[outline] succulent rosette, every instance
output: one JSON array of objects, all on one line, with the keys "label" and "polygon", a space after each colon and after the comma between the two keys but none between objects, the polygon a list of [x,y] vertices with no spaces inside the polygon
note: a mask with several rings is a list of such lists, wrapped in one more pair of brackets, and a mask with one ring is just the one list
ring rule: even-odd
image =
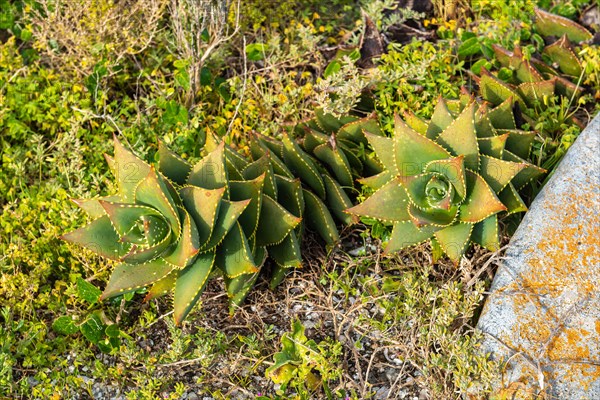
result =
[{"label": "succulent rosette", "polygon": [[508,147],[521,153],[528,153],[531,143],[529,134],[519,131],[511,124],[512,131],[499,134],[492,122],[501,116],[513,118],[511,107],[489,111],[484,107],[478,108],[474,101],[463,99],[463,104],[458,105],[458,114],[455,119],[444,101],[440,101],[429,125],[413,116],[409,116],[410,126],[396,115],[394,134],[391,138],[364,133],[385,168],[380,174],[363,179],[362,183],[376,191],[362,203],[348,210],[351,214],[377,219],[393,224],[393,230],[385,251],[389,253],[429,240],[436,255],[446,254],[457,263],[472,241],[493,250],[499,249],[498,213],[523,211],[525,207],[513,183],[523,185],[543,171],[512,153]]}]

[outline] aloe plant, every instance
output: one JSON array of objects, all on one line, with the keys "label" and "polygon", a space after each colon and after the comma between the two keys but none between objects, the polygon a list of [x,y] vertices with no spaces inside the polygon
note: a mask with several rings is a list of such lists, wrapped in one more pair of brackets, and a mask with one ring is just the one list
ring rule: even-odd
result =
[{"label": "aloe plant", "polygon": [[436,256],[446,254],[457,263],[473,241],[491,250],[499,249],[498,217],[500,213],[509,214],[527,210],[517,191],[545,171],[525,161],[529,153],[534,134],[517,130],[512,110],[514,101],[511,97],[492,110],[463,96],[462,101],[452,104],[458,114],[455,118],[445,102],[440,100],[429,124],[412,115],[408,117],[409,125],[396,115],[393,138],[364,133],[385,169],[382,173],[360,180],[376,191],[362,203],[346,210],[353,215],[372,218],[394,224],[391,236],[385,249],[388,254],[429,240]]},{"label": "aloe plant", "polygon": [[[115,268],[101,298],[106,298],[149,286],[148,299],[173,291],[175,320],[179,323],[185,318],[197,301],[209,277],[217,270],[223,275],[232,306],[241,303],[254,283],[267,255],[266,247],[273,247],[273,255],[287,265],[296,266],[299,258],[298,244],[293,231],[300,221],[272,198],[274,182],[268,168],[263,170],[257,163],[249,163],[221,143],[196,164],[192,165],[175,155],[161,143],[159,148],[160,162],[157,170],[131,153],[115,138],[115,156],[107,158],[116,178],[119,191],[117,195],[104,198],[74,201],[94,219],[86,226],[63,236],[65,240],[79,244],[103,256],[120,262]],[[230,174],[239,179],[229,179]]]}]

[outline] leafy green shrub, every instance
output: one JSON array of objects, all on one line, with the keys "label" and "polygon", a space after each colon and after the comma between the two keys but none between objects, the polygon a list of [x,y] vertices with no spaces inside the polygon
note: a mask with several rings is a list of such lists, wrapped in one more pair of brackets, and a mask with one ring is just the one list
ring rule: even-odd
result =
[{"label": "leafy green shrub", "polygon": [[[323,388],[328,398],[333,398],[327,382],[339,378],[341,371],[335,365],[341,352],[341,343],[328,340],[317,343],[313,340],[308,340],[304,333],[305,329],[300,320],[296,320],[292,323],[291,332],[284,333],[281,339],[282,350],[274,355],[274,364],[267,368],[265,375],[275,383],[281,385],[276,394],[283,396],[288,388],[296,390],[298,399],[311,399],[311,394]],[[318,376],[314,371],[318,371]]]}]

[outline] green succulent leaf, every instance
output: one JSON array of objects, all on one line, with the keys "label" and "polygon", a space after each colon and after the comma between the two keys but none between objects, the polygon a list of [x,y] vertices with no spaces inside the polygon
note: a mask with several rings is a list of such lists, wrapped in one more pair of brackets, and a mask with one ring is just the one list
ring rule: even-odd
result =
[{"label": "green succulent leaf", "polygon": [[152,299],[157,298],[163,296],[172,291],[175,286],[179,271],[178,269],[174,269],[167,275],[153,284],[148,291],[144,300],[146,302]]},{"label": "green succulent leaf", "polygon": [[516,98],[519,96],[517,94],[509,84],[505,83],[492,75],[483,68],[482,69],[482,75],[479,82],[480,92],[484,100],[485,100],[497,106],[511,97]]},{"label": "green succulent leaf", "polygon": [[400,176],[406,176],[417,175],[421,173],[424,166],[431,161],[449,158],[450,154],[440,145],[416,132],[405,124],[398,116],[396,116],[395,123],[393,148],[396,168]]},{"label": "green succulent leaf", "polygon": [[265,153],[262,157],[247,165],[245,169],[242,172],[243,179],[248,180],[256,179],[257,178],[264,174],[265,176],[265,180],[263,188],[264,193],[275,199],[277,198],[277,187],[274,178],[274,173],[270,158],[270,153]]},{"label": "green succulent leaf", "polygon": [[228,179],[226,166],[225,165],[225,145],[223,142],[218,145],[218,147],[194,165],[187,180],[187,184],[201,187],[205,189],[217,189],[226,187]]},{"label": "green succulent leaf", "polygon": [[[131,232],[135,227],[143,221],[146,225],[150,219],[146,217],[156,217],[158,221],[155,225],[156,233],[156,238],[163,238],[168,235],[170,229],[167,222],[163,219],[160,213],[154,208],[148,206],[133,204],[117,203],[113,203],[105,201],[99,201],[101,205],[110,219],[115,229],[120,236],[124,236]],[[141,235],[141,241],[137,244],[146,244],[143,227],[137,230]]]},{"label": "green succulent leaf", "polygon": [[365,132],[365,136],[373,149],[378,158],[381,162],[386,170],[395,175],[398,173],[394,154],[393,150],[394,146],[394,141],[390,138],[372,134]]},{"label": "green succulent leaf", "polygon": [[326,206],[316,195],[309,191],[303,189],[303,195],[305,203],[305,217],[304,219],[310,228],[316,231],[328,245],[335,245],[339,240],[339,234],[332,217]]},{"label": "green succulent leaf", "polygon": [[412,221],[394,222],[394,224],[390,238],[384,250],[384,254],[388,254],[399,251],[405,248],[422,243],[432,237],[433,233],[440,229],[439,227],[431,225],[418,228]]},{"label": "green succulent leaf", "polygon": [[440,230],[434,233],[437,242],[448,257],[456,263],[460,261],[460,259],[466,250],[471,234],[473,228],[473,224],[467,223],[458,223]]},{"label": "green succulent leaf", "polygon": [[337,146],[334,147],[328,142],[314,148],[314,155],[322,162],[327,165],[341,185],[348,187],[353,187],[353,179],[350,166],[348,160],[345,155]]},{"label": "green succulent leaf", "polygon": [[239,218],[251,202],[251,200],[237,201],[232,201],[222,200],[219,209],[218,216],[216,221],[209,241],[201,247],[200,251],[204,252],[212,250],[218,245],[221,244],[224,239],[231,229],[233,227],[238,223]]},{"label": "green succulent leaf", "polygon": [[326,202],[333,216],[334,216],[341,222],[347,225],[351,225],[358,222],[358,218],[345,212],[346,209],[352,207],[352,202],[346,193],[338,182],[325,173],[322,177],[326,188]]},{"label": "green succulent leaf", "polygon": [[491,123],[492,126],[497,129],[504,129],[513,130],[517,128],[513,112],[514,101],[511,96],[502,103],[487,113],[487,117]]},{"label": "green succulent leaf", "polygon": [[408,207],[410,200],[403,185],[401,185],[399,179],[394,179],[382,187],[361,203],[347,210],[346,212],[354,215],[377,219],[390,222],[397,221],[406,221],[410,219],[408,211]]},{"label": "green succulent leaf", "polygon": [[[418,117],[417,115],[410,111],[403,112],[404,121],[408,124],[407,125],[417,132],[422,135],[427,135],[428,126],[427,122]],[[437,127],[435,135],[440,134],[438,133],[442,131],[437,131]]]},{"label": "green succulent leaf", "polygon": [[548,80],[536,82],[525,82],[519,85],[517,89],[520,96],[529,107],[533,107],[537,104],[543,104],[554,95],[556,83],[556,77]]},{"label": "green succulent leaf", "polygon": [[364,134],[364,131],[375,135],[382,136],[383,134],[377,120],[376,114],[374,113],[366,117],[346,124],[339,128],[336,134],[337,138],[350,141],[356,143],[366,145],[368,144]]},{"label": "green succulent leaf", "polygon": [[168,149],[164,142],[159,141],[158,151],[159,159],[159,172],[172,181],[182,186],[186,181],[191,171],[192,167],[189,163],[175,153]]},{"label": "green succulent leaf", "polygon": [[512,183],[508,184],[498,195],[499,198],[502,202],[507,208],[507,215],[520,212],[524,212],[528,209],[526,205]]},{"label": "green succulent leaf", "polygon": [[313,153],[314,149],[319,146],[328,142],[329,136],[321,132],[317,131],[313,129],[307,129],[302,142],[302,146],[307,153]]},{"label": "green succulent leaf", "polygon": [[174,296],[174,314],[175,320],[178,325],[184,320],[197,302],[203,290],[214,265],[215,257],[215,253],[205,253],[198,256],[192,264],[179,272],[175,285]]},{"label": "green succulent leaf", "polygon": [[292,141],[287,134],[283,136],[284,154],[284,161],[291,171],[299,177],[311,187],[320,198],[325,198],[325,187],[317,167],[311,158],[293,141]]},{"label": "green succulent leaf", "polygon": [[109,196],[101,197],[93,199],[71,199],[75,204],[83,210],[91,217],[95,219],[106,215],[105,211],[101,204],[101,201],[114,202],[120,202],[120,196],[114,195],[116,196]]},{"label": "green succulent leaf", "polygon": [[160,280],[166,276],[177,267],[169,263],[162,258],[158,258],[143,264],[129,264],[123,263],[116,266],[104,291],[101,296],[101,300],[138,289],[152,284]]},{"label": "green succulent leaf", "polygon": [[574,52],[570,42],[566,34],[561,39],[543,49],[543,54],[549,57],[551,61],[557,64],[562,72],[573,77],[578,77],[583,73],[583,68],[579,59]]},{"label": "green succulent leaf", "polygon": [[498,225],[498,215],[495,214],[474,225],[471,237],[472,241],[491,251],[498,251],[500,248],[500,243]]},{"label": "green succulent leaf", "polygon": [[115,230],[108,216],[104,216],[95,220],[83,227],[62,236],[62,239],[79,245],[88,249],[96,253],[101,256],[114,260],[118,260],[130,251],[131,247],[129,243],[119,242],[120,238],[118,234]]},{"label": "green succulent leaf", "polygon": [[516,155],[520,157],[525,159],[529,156],[530,150],[534,141],[536,136],[536,132],[532,131],[530,132],[518,130],[499,130],[498,133],[501,134],[507,133],[508,137],[506,143],[505,149],[510,151]]},{"label": "green succulent leaf", "polygon": [[474,115],[475,111],[475,103],[471,103],[471,105],[465,108],[455,121],[454,121],[438,135],[436,142],[440,144],[454,156],[464,156],[464,162],[467,169],[478,170],[479,160],[479,152],[475,127]]},{"label": "green succulent leaf", "polygon": [[215,189],[205,189],[194,186],[186,186],[180,190],[180,195],[186,210],[188,210],[193,220],[198,232],[198,241],[201,246],[205,245],[210,238],[215,227],[221,203],[225,193],[225,188]]},{"label": "green succulent leaf", "polygon": [[305,206],[301,183],[299,179],[291,179],[283,176],[275,175],[275,181],[278,189],[278,202],[288,211],[297,217],[302,217]]},{"label": "green succulent leaf", "polygon": [[116,178],[120,196],[123,202],[133,203],[135,199],[135,193],[137,185],[147,177],[150,172],[150,166],[131,152],[125,148],[115,136],[114,139],[114,157],[111,168]]},{"label": "green succulent leaf", "polygon": [[217,254],[216,264],[225,274],[229,278],[234,278],[246,274],[251,274],[259,271],[254,262],[251,250],[246,237],[239,223],[236,223],[229,232],[223,241]]},{"label": "green succulent leaf", "polygon": [[288,235],[300,222],[301,218],[294,216],[278,203],[267,195],[263,195],[261,212],[255,238],[256,240],[256,246],[269,246],[282,242]]},{"label": "green succulent leaf", "polygon": [[247,236],[252,237],[256,231],[259,221],[259,217],[261,212],[263,192],[266,174],[263,174],[256,178],[256,179],[244,181],[230,181],[229,183],[232,200],[237,201],[250,200],[250,202],[240,217],[239,220]]},{"label": "green succulent leaf", "polygon": [[538,8],[535,8],[535,28],[540,35],[545,36],[553,36],[560,37],[565,35],[573,42],[579,43],[584,41],[591,40],[593,36],[589,31],[578,24],[566,18],[550,13]]},{"label": "green succulent leaf", "polygon": [[181,268],[185,267],[199,251],[200,244],[199,241],[199,236],[197,228],[190,215],[185,209],[180,209],[181,214],[183,214],[183,227],[180,238],[178,238],[177,242],[170,254],[164,256],[165,260]]},{"label": "green succulent leaf", "polygon": [[144,204],[156,209],[166,221],[168,221],[174,237],[179,237],[181,233],[181,222],[178,214],[176,210],[177,206],[175,201],[171,195],[168,187],[163,178],[152,167],[147,175],[138,185],[135,190],[135,196],[136,204]]},{"label": "green succulent leaf", "polygon": [[503,156],[504,160],[513,162],[518,163],[522,163],[526,165],[513,179],[511,182],[517,190],[521,189],[532,181],[538,178],[547,172],[545,169],[536,166],[527,162],[513,153],[506,149],[505,150]]},{"label": "green succulent leaf", "polygon": [[302,266],[302,261],[299,242],[297,237],[294,231],[291,231],[281,243],[268,247],[269,255],[280,267],[288,269],[291,268],[298,268]]},{"label": "green succulent leaf", "polygon": [[524,163],[517,163],[503,160],[487,156],[481,156],[481,163],[480,174],[495,192],[498,193],[520,172],[528,165]]},{"label": "green succulent leaf", "polygon": [[[430,139],[435,140],[439,134],[445,130],[454,120],[450,112],[447,107],[446,103],[440,98],[437,103],[429,125],[426,132],[426,137]],[[398,126],[397,123],[400,118],[397,118],[396,126]]]},{"label": "green succulent leaf", "polygon": [[480,156],[486,155],[492,157],[498,158],[502,159],[503,154],[509,135],[508,133],[504,133],[496,136],[481,138],[478,139],[478,146],[480,150]]},{"label": "green succulent leaf", "polygon": [[504,204],[497,198],[492,189],[484,179],[479,175],[471,171],[467,171],[467,197],[465,202],[460,206],[459,219],[461,222],[472,223],[476,223],[496,213],[507,210]]}]

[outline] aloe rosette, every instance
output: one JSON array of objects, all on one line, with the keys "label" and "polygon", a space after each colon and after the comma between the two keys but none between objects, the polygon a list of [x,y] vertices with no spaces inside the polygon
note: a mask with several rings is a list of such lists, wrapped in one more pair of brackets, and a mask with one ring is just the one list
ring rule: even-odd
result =
[{"label": "aloe rosette", "polygon": [[236,170],[232,162],[246,162],[223,144],[217,146],[196,164],[192,165],[171,152],[161,143],[159,149],[160,161],[158,171],[131,153],[115,138],[115,156],[107,158],[116,178],[119,191],[117,195],[103,198],[74,201],[95,219],[89,224],[62,237],[67,240],[91,249],[100,255],[119,262],[113,272],[102,297],[107,298],[144,287],[149,287],[147,299],[173,292],[175,320],[179,323],[184,319],[198,300],[209,277],[219,273],[223,275],[232,307],[241,303],[253,285],[267,256],[267,247],[273,246],[275,255],[277,246],[293,237],[292,232],[301,219],[293,216],[267,194],[266,174],[249,162],[239,180],[229,180],[229,173]]},{"label": "aloe rosette", "polygon": [[453,105],[458,113],[456,118],[441,99],[429,124],[411,115],[407,116],[408,125],[396,115],[393,138],[364,133],[386,170],[361,182],[376,191],[362,203],[347,210],[351,214],[380,220],[393,224],[393,229],[385,250],[388,254],[429,240],[437,258],[444,253],[455,262],[459,261],[472,241],[492,250],[499,249],[498,217],[499,213],[514,213],[527,209],[517,190],[544,171],[525,161],[531,145],[532,134],[516,130],[511,102],[490,110],[465,97],[462,102]]}]

